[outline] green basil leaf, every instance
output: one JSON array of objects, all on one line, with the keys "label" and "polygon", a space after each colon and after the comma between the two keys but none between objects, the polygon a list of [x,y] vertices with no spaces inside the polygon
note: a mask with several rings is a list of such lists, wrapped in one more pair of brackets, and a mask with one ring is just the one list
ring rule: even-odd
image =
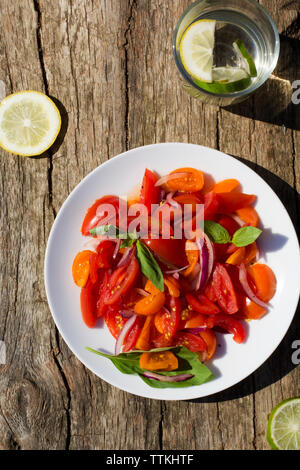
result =
[{"label": "green basil leaf", "polygon": [[146,245],[145,245],[138,240],[136,246],[137,250],[136,252],[136,256],[139,262],[140,268],[143,274],[162,292],[164,291],[164,280],[162,272],[158,264],[154,258],[151,252]]},{"label": "green basil leaf", "polygon": [[221,225],[215,222],[210,220],[206,220],[205,222],[204,220],[204,230],[211,240],[215,243],[221,244],[228,243],[232,240],[227,230]]},{"label": "green basil leaf", "polygon": [[159,371],[159,374],[163,375],[172,376],[182,374],[190,374],[194,376],[182,382],[163,382],[159,381],[140,375],[143,381],[153,388],[181,388],[188,387],[194,385],[200,385],[214,378],[214,374],[210,370],[209,368],[200,361],[197,353],[192,352],[186,348],[182,346],[176,350],[175,354],[179,360],[179,366],[177,370],[169,372],[165,371]]},{"label": "green basil leaf", "polygon": [[[197,354],[190,351],[182,346],[180,347],[158,348],[147,351],[131,351],[127,353],[122,353],[116,356],[103,353],[88,347],[86,349],[96,354],[109,359],[122,373],[129,374],[138,374],[143,381],[153,388],[179,388],[188,387],[194,385],[199,385],[206,382],[214,377],[213,373],[208,368],[208,367],[201,363]],[[143,374],[144,370],[140,367],[139,361],[140,357],[143,352],[158,352],[172,349],[174,354],[178,357],[179,368],[175,371],[159,371],[161,375],[171,376],[185,374],[190,374],[194,376],[182,382],[161,382],[144,376]]]},{"label": "green basil leaf", "polygon": [[259,236],[262,232],[262,230],[252,226],[247,226],[239,229],[235,232],[232,239],[232,243],[238,247],[243,247],[248,245],[254,242]]}]

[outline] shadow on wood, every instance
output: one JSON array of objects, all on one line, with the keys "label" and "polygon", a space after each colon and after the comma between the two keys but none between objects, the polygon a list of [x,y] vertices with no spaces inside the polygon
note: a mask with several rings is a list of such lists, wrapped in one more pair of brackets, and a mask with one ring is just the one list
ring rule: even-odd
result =
[{"label": "shadow on wood", "polygon": [[[290,28],[298,27],[299,19],[297,18],[288,29],[280,35],[280,54],[277,66],[275,72],[264,85],[260,88],[247,100],[239,104],[224,108],[231,113],[256,120],[287,127],[291,129],[300,130],[300,104],[294,104],[292,101],[292,96],[296,89],[293,89],[293,83],[300,78],[299,72],[300,58],[300,41],[296,38],[291,38],[286,34],[290,34]],[[297,22],[296,26],[293,24]]]},{"label": "shadow on wood", "polygon": [[[292,347],[293,342],[300,339],[300,303],[298,303],[298,307],[291,325],[283,340],[275,351],[263,365],[247,378],[230,388],[224,391],[205,398],[190,400],[186,400],[197,403],[220,402],[240,398],[260,390],[278,381],[295,368],[298,364],[293,364],[291,356],[296,351]],[[297,191],[277,176],[260,166],[241,158],[237,158],[241,161],[257,172],[271,187],[279,197],[286,208],[290,216],[299,237],[300,235],[300,196]]]}]

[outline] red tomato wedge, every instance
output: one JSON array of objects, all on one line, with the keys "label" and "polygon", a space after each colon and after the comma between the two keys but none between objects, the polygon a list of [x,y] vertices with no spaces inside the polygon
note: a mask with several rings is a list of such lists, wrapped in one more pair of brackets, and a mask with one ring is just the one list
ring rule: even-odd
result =
[{"label": "red tomato wedge", "polygon": [[168,263],[179,267],[183,267],[189,264],[186,256],[185,249],[185,239],[146,239],[142,241],[160,258],[164,261]]},{"label": "red tomato wedge", "polygon": [[105,293],[104,304],[108,305],[112,305],[119,301],[121,297],[126,295],[133,285],[136,280],[138,275],[140,271],[138,262],[135,256],[133,255],[128,266],[119,267],[112,273],[109,280],[107,289]]},{"label": "red tomato wedge", "polygon": [[109,306],[106,311],[104,315],[104,319],[107,326],[110,332],[115,339],[117,339],[121,330],[122,330],[125,324],[128,320],[128,318],[124,318],[120,313],[120,309],[119,306]]},{"label": "red tomato wedge", "polygon": [[123,352],[127,352],[133,349],[136,345],[137,341],[140,336],[142,330],[140,318],[136,318],[136,320],[132,327],[127,335],[124,340],[123,351]]},{"label": "red tomato wedge", "polygon": [[177,332],[174,338],[174,345],[179,346],[184,346],[188,349],[193,352],[197,352],[206,351],[207,347],[206,343],[201,337],[191,333],[183,332]]},{"label": "red tomato wedge", "polygon": [[213,286],[214,290],[217,300],[218,304],[224,312],[229,314],[233,314],[237,312],[239,308],[238,303],[237,296],[230,277],[225,267],[221,264],[217,263],[213,273]]},{"label": "red tomato wedge", "polygon": [[214,325],[220,327],[225,330],[233,334],[233,339],[238,343],[242,343],[244,340],[246,336],[245,330],[240,322],[231,316],[224,314],[220,314],[209,318],[213,319]]},{"label": "red tomato wedge", "polygon": [[186,298],[192,310],[205,315],[213,315],[217,314],[221,311],[220,310],[217,305],[208,299],[205,295],[201,294],[197,294],[197,299],[194,295],[190,294],[186,294]]},{"label": "red tomato wedge", "polygon": [[113,263],[113,256],[115,249],[116,245],[114,241],[106,240],[102,240],[99,244],[96,250],[99,256],[98,261],[99,259],[99,267],[104,268],[108,268],[112,267]]},{"label": "red tomato wedge", "polygon": [[[111,222],[114,225],[118,225],[119,203],[120,200],[118,196],[107,195],[95,201],[93,205],[89,208],[85,216],[81,229],[81,233],[86,236],[90,234],[90,230],[101,224],[102,219],[104,221],[107,217],[107,213],[97,215],[97,210],[101,205],[108,204],[112,205],[115,210],[116,220]],[[105,223],[107,224],[110,222],[106,221]]]},{"label": "red tomato wedge", "polygon": [[93,328],[95,325],[97,320],[96,311],[96,306],[97,290],[94,284],[88,279],[86,286],[81,289],[80,302],[82,317],[84,322],[89,328]]},{"label": "red tomato wedge", "polygon": [[218,195],[213,191],[211,191],[204,195],[204,216],[205,220],[213,219],[215,215],[219,210],[219,202]]},{"label": "red tomato wedge", "polygon": [[155,174],[151,170],[146,169],[143,179],[140,196],[140,203],[146,206],[150,215],[151,211],[151,204],[158,204],[160,201],[160,188],[155,185],[157,178]]},{"label": "red tomato wedge", "polygon": [[249,194],[231,192],[227,193],[218,193],[219,209],[220,213],[233,212],[251,205],[256,201],[256,195],[247,195]]}]

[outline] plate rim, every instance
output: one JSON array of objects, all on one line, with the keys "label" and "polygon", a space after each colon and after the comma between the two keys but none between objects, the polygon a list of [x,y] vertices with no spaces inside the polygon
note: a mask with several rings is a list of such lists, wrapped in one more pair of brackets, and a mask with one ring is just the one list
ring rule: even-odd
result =
[{"label": "plate rim", "polygon": [[[294,298],[293,304],[289,310],[293,312],[290,321],[286,327],[281,333],[279,342],[277,344],[259,366],[255,366],[250,369],[243,376],[238,378],[228,385],[218,390],[207,393],[203,395],[195,392],[201,386],[176,389],[179,397],[165,397],[151,396],[154,394],[158,394],[161,389],[149,388],[150,393],[143,394],[130,390],[125,386],[119,385],[105,379],[95,370],[93,366],[87,364],[86,360],[82,357],[80,353],[75,352],[65,334],[60,327],[60,323],[59,318],[55,315],[53,305],[49,294],[48,279],[49,253],[57,224],[58,225],[64,210],[68,205],[74,193],[100,168],[111,164],[112,161],[122,158],[129,154],[133,154],[145,149],[152,149],[165,146],[178,146],[191,147],[213,151],[221,156],[235,162],[239,167],[244,167],[264,184],[266,184],[287,216],[290,223],[291,235],[299,248],[298,237],[293,223],[288,212],[279,197],[269,184],[257,173],[245,163],[233,156],[214,148],[196,144],[183,142],[164,142],[140,146],[127,150],[110,158],[92,170],[74,187],[61,206],[52,225],[47,241],[44,260],[44,281],[47,299],[52,318],[60,334],[70,350],[80,362],[102,380],[118,389],[137,396],[156,400],[169,401],[178,401],[205,398],[225,391],[233,387],[250,376],[264,364],[277,349],[282,342],[294,319],[300,295],[300,287],[299,282]],[[300,279],[300,253],[298,250],[298,255],[299,263],[295,263],[298,267],[297,277]],[[172,393],[172,389],[167,389]],[[191,393],[194,389],[195,393]]]}]

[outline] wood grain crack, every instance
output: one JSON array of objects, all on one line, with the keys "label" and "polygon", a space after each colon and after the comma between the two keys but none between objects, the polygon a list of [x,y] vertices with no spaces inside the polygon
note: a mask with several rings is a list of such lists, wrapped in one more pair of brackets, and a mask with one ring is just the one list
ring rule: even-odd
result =
[{"label": "wood grain crack", "polygon": [[71,418],[70,414],[71,406],[71,390],[67,379],[62,366],[59,361],[58,357],[61,353],[59,341],[59,333],[57,328],[55,325],[55,335],[56,347],[54,348],[51,341],[51,348],[54,362],[59,372],[65,388],[66,389],[67,401],[65,408],[67,429],[66,435],[65,450],[70,450],[71,434]]},{"label": "wood grain crack", "polygon": [[[45,65],[44,60],[43,54],[43,50],[41,36],[41,11],[40,6],[38,0],[33,0],[34,9],[37,17],[36,36],[38,54],[40,66],[43,82],[45,93],[49,97],[49,87]],[[49,206],[53,214],[54,219],[56,216],[56,211],[53,204],[52,190],[53,188],[52,178],[53,168],[53,154],[50,148],[45,154],[48,158],[48,174],[47,172],[48,180],[48,188],[49,202]]]},{"label": "wood grain crack", "polygon": [[160,408],[160,413],[159,430],[159,450],[163,450],[163,424],[165,412],[166,406],[164,402],[162,400]]},{"label": "wood grain crack", "polygon": [[225,448],[223,438],[222,429],[222,425],[220,415],[219,404],[220,403],[216,402],[216,407],[217,423],[217,427],[219,432],[221,445],[221,450],[224,450]]},{"label": "wood grain crack", "polygon": [[129,81],[128,60],[128,56],[129,40],[134,12],[136,5],[136,0],[131,0],[130,5],[129,14],[127,22],[127,28],[124,33],[125,41],[123,45],[125,61],[125,72],[124,70],[125,78],[125,147],[127,151],[129,148]]}]

